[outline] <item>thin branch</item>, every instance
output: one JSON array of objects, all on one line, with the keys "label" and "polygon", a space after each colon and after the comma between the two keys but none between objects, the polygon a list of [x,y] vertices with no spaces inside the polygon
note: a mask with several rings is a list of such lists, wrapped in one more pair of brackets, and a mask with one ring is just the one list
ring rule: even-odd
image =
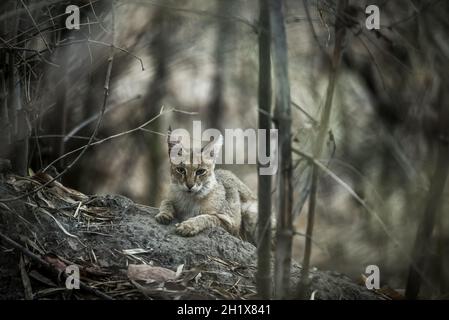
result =
[{"label": "thin branch", "polygon": [[[113,48],[123,52],[131,56],[136,59],[140,62],[142,71],[144,71],[145,70],[143,62],[143,60],[137,56],[126,49],[119,47],[118,47],[114,45],[108,44],[104,42],[99,41],[90,39],[87,39],[87,42],[94,44],[106,46],[112,46]],[[75,42],[71,42],[70,44],[74,43]]]},{"label": "thin branch", "polygon": [[317,167],[313,165],[312,167],[312,171],[308,213],[307,218],[306,237],[305,241],[304,256],[302,264],[301,274],[299,284],[300,284],[299,291],[299,297],[303,298],[307,288],[308,288],[309,284],[308,280],[310,264],[312,247],[312,237],[314,225],[316,204],[316,197],[318,181],[318,171]]},{"label": "thin branch", "polygon": [[30,279],[26,270],[25,265],[25,261],[23,255],[21,255],[19,263],[19,267],[22,280],[22,283],[24,288],[24,292],[25,300],[32,300],[33,298],[33,294]]},{"label": "thin branch", "polygon": [[[101,116],[101,110],[100,112],[92,116],[85,120],[70,131],[64,138],[64,142],[66,142],[70,139],[79,131],[83,128],[91,123]],[[105,114],[112,110],[116,108],[124,105],[136,100],[140,99],[141,97],[142,96],[138,95],[137,96],[123,103],[113,105],[113,106],[106,108],[105,113]]]},{"label": "thin branch", "polygon": [[[198,115],[194,112],[188,112],[176,109],[172,109],[165,111],[162,108],[160,113],[154,117],[137,127],[129,130],[112,135],[98,141],[91,143],[91,146],[95,146],[101,144],[110,140],[118,138],[135,132],[140,131],[145,127],[163,115],[170,112],[176,112],[191,115]],[[56,159],[43,169],[44,172],[48,170],[53,164],[64,158],[84,149],[84,146],[83,146],[66,153]],[[0,198],[0,202],[2,201]]]},{"label": "thin branch", "polygon": [[310,120],[315,124],[316,124],[320,123],[303,108],[298,104],[292,100],[291,101],[292,105],[299,110]]},{"label": "thin branch", "polygon": [[[48,0],[37,4],[31,4],[27,7],[29,8],[38,9],[46,5],[59,2],[62,0]],[[33,30],[36,27],[32,27],[18,34],[7,40],[8,43],[10,43],[14,40],[19,38]],[[0,21],[4,19],[6,19],[12,16],[21,14],[25,9],[23,10],[17,10],[17,12],[8,12],[0,16]],[[61,17],[67,15],[65,12],[63,13],[55,16],[49,17],[51,18],[47,20],[37,24],[37,26],[39,26],[44,25],[53,20]],[[79,10],[87,6],[89,6],[89,3],[79,6]],[[91,3],[95,3],[99,1],[101,0],[95,0]],[[50,3],[48,2],[51,1]]]},{"label": "thin branch", "polygon": [[312,21],[310,14],[308,2],[307,0],[303,0],[303,4],[307,19],[308,20],[309,26],[312,32],[313,37],[319,48],[323,54],[323,56],[329,59],[329,57],[325,49],[321,43],[318,38],[318,36],[314,27]]},{"label": "thin branch", "polygon": [[[69,276],[65,272],[61,272],[49,263],[40,257],[7,236],[0,232],[0,239],[7,244],[10,245],[21,252],[42,267],[50,272],[55,276],[59,278],[62,274],[64,280]],[[99,297],[103,299],[109,300],[113,300],[112,297],[96,289],[89,286],[81,281],[79,280],[80,288]]]},{"label": "thin branch", "polygon": [[[53,33],[58,32],[63,30],[67,30],[65,26],[60,27],[55,29],[50,26],[46,27],[48,28],[41,29],[42,34]],[[32,35],[28,38],[25,38],[15,43],[15,45],[19,45],[27,42],[39,36],[39,34],[35,34],[37,35]],[[98,22],[91,22],[89,23],[81,23],[78,25],[82,26],[96,24],[98,24]],[[52,45],[56,45],[56,42],[55,44]],[[44,49],[47,50],[49,49]]]},{"label": "thin branch", "polygon": [[22,4],[29,16],[34,26],[37,30],[42,40],[50,53],[52,53],[52,51],[50,47],[38,26],[32,15],[30,11],[26,5],[23,0],[20,0]]},{"label": "thin branch", "polygon": [[[52,183],[67,172],[73,166],[78,162],[92,144],[95,139],[103,118],[107,103],[109,94],[109,86],[112,68],[114,55],[114,48],[111,46],[110,54],[108,60],[108,66],[106,75],[105,79],[103,99],[103,104],[101,108],[101,115],[98,120],[94,130],[87,144],[82,147],[81,151],[75,159],[61,172],[47,182],[43,184],[37,188],[20,196],[9,198],[4,199],[0,199],[0,202],[11,201],[20,199],[28,196],[44,188]],[[57,162],[53,161],[46,169]],[[62,157],[59,157],[58,161],[62,159]]]},{"label": "thin branch", "polygon": [[[50,134],[46,135],[34,135],[29,138],[42,139],[60,138],[66,141],[70,139],[87,140],[91,139],[90,138],[90,136],[85,136],[71,135],[69,138],[67,135],[59,134]],[[98,138],[96,138],[95,141],[98,141]]]},{"label": "thin branch", "polygon": [[[379,224],[381,228],[385,234],[393,243],[397,248],[402,249],[401,252],[403,252],[406,259],[410,264],[416,268],[416,265],[414,265],[411,257],[407,254],[405,249],[403,249],[400,243],[389,230],[379,215],[374,209],[369,206],[365,200],[344,181],[335,173],[330,169],[323,163],[311,155],[293,147],[291,151],[303,157],[309,161],[318,168],[330,177],[341,186],[375,219]],[[432,286],[431,282],[427,278],[424,274],[421,269],[417,268],[418,272],[428,285]]]},{"label": "thin branch", "polygon": [[[341,59],[346,32],[346,27],[342,19],[338,17],[343,15],[348,4],[347,0],[337,2],[337,14],[335,20],[335,41],[333,53],[331,59],[331,66],[328,77],[329,77],[324,109],[321,115],[319,132],[313,148],[313,154],[314,158],[320,158],[328,130],[332,107],[333,99],[337,76],[338,67]],[[309,198],[309,207],[307,227],[307,235],[304,254],[303,265],[301,272],[301,279],[298,284],[298,293],[299,297],[305,297],[309,284],[308,277],[311,255],[311,240],[313,231],[316,201],[316,197],[318,182],[318,170],[314,164],[312,170],[311,188]]]},{"label": "thin branch", "polygon": [[[326,247],[325,247],[318,242],[312,238],[310,238],[311,243],[315,245],[318,248],[322,250],[328,254],[330,254],[329,253]],[[298,231],[294,231],[293,234],[294,236],[298,236],[306,238],[308,238],[308,235],[300,232]]]},{"label": "thin branch", "polygon": [[[10,45],[1,37],[0,36],[0,41],[6,45],[6,47],[16,54],[20,59],[26,65],[30,68],[31,74],[32,72],[36,79],[37,77],[37,75],[27,61],[19,54],[14,51],[22,50],[24,50],[23,49],[27,51],[30,50],[35,51],[35,50],[23,48],[18,48]],[[4,47],[0,47],[0,49],[7,49]]]},{"label": "thin branch", "polygon": [[111,32],[107,30],[104,26],[102,22],[97,15],[94,8],[93,4],[91,0],[89,0],[89,5],[90,3],[91,10],[94,16],[98,22],[101,28],[104,32],[108,34],[109,33]]},{"label": "thin branch", "polygon": [[[145,70],[143,60],[139,57],[128,50],[124,48],[116,46],[116,45],[100,41],[89,39],[82,39],[80,40],[74,40],[70,42],[65,43],[61,43],[55,44],[55,48],[64,47],[72,45],[81,44],[88,44],[90,43],[107,47],[112,47],[117,50],[121,51],[129,55],[139,61],[142,71],[144,71]],[[46,51],[47,50],[43,50],[39,51],[34,49],[27,49],[27,51],[34,51],[36,55],[38,55],[41,59],[42,57],[42,53]],[[12,47],[15,49],[19,50],[23,50],[25,48],[17,47]],[[34,55],[29,56],[27,60],[34,58]]]}]

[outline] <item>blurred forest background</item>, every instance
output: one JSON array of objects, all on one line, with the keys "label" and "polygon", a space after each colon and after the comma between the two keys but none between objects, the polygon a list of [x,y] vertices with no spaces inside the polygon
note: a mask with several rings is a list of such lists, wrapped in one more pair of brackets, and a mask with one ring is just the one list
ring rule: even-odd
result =
[{"label": "blurred forest background", "polygon": [[[255,0],[186,0],[182,1],[118,0],[77,1],[3,0],[0,5],[0,158],[11,159],[15,172],[26,175],[30,167],[35,173],[51,164],[50,172],[65,172],[60,178],[63,184],[87,194],[116,193],[157,208],[167,189],[169,178],[165,133],[168,127],[191,129],[193,120],[201,120],[206,128],[258,128],[258,87],[259,71],[258,36],[259,2]],[[358,280],[368,264],[380,266],[381,283],[397,289],[405,288],[412,250],[418,226],[430,203],[442,201],[436,212],[425,263],[422,267],[424,296],[435,298],[449,297],[449,213],[448,190],[444,190],[445,165],[449,165],[448,154],[441,151],[447,145],[449,77],[449,5],[447,1],[423,0],[373,1],[350,1],[344,12],[345,35],[324,151],[320,160],[341,180],[321,174],[317,190],[311,266],[343,272]],[[329,79],[329,57],[335,44],[336,5],[334,1],[314,0],[284,0],[283,4],[288,50],[288,68],[290,84],[293,148],[310,154],[325,102]],[[294,226],[299,235],[294,238],[292,256],[298,263],[303,259],[311,169],[300,155],[294,153],[293,198]],[[96,128],[104,104],[105,112],[93,142],[136,128],[156,117],[149,125],[92,146],[70,167],[78,152],[53,162],[71,150],[83,147]],[[257,190],[257,167],[253,165],[228,165],[252,190]],[[380,30],[367,30],[365,9],[370,3],[380,7]],[[80,30],[67,30],[65,7],[75,4],[80,8]],[[105,104],[104,87],[110,70],[108,97]],[[169,112],[173,108],[183,112]]]}]

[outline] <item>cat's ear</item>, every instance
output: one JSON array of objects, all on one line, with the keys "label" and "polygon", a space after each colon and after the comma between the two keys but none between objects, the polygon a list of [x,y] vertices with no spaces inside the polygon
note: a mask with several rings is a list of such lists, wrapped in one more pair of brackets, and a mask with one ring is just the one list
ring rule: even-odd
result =
[{"label": "cat's ear", "polygon": [[171,126],[169,126],[167,134],[167,138],[168,152],[170,158],[172,158],[172,149],[174,154],[175,155],[182,156],[182,150],[181,137],[172,135],[172,131]]},{"label": "cat's ear", "polygon": [[207,161],[208,160],[215,162],[217,161],[218,155],[223,144],[223,136],[220,134],[219,136],[212,140],[206,145],[201,149],[203,159]]}]

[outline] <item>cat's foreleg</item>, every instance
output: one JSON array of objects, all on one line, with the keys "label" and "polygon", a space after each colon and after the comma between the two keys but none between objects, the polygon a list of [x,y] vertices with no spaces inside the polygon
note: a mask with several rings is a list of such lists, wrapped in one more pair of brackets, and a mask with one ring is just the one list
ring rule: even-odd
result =
[{"label": "cat's foreleg", "polygon": [[174,218],[175,211],[172,202],[169,200],[163,200],[161,204],[159,211],[159,212],[155,217],[155,218],[158,223],[165,224],[169,224]]},{"label": "cat's foreleg", "polygon": [[193,236],[208,228],[219,226],[221,223],[220,219],[216,215],[206,214],[202,214],[191,218],[178,224],[176,228],[176,233],[182,236]]}]

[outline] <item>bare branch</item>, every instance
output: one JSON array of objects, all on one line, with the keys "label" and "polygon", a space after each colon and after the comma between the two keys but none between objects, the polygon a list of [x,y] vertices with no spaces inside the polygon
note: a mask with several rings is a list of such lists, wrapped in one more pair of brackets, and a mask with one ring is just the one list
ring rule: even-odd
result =
[{"label": "bare branch", "polygon": [[37,30],[42,40],[50,53],[52,53],[52,51],[48,43],[45,38],[42,34],[41,31],[38,26],[26,4],[25,4],[23,0],[20,0],[22,4],[30,18],[34,26]]}]

